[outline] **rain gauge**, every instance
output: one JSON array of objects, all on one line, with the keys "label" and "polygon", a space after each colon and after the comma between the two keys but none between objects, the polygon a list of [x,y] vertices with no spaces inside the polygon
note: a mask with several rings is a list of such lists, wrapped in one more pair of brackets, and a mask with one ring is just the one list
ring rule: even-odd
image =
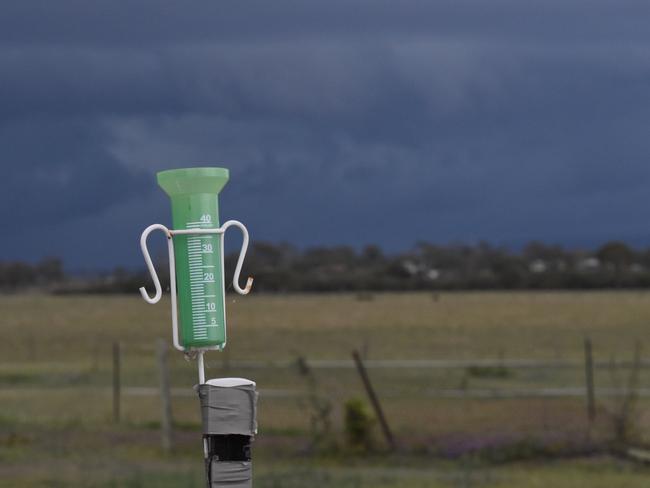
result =
[{"label": "rain gauge", "polygon": [[229,172],[226,168],[203,167],[170,170],[157,173],[157,182],[171,199],[173,230],[161,224],[152,224],[143,231],[140,241],[141,249],[155,288],[155,295],[151,298],[143,286],[140,290],[143,299],[153,305],[162,298],[162,289],[147,247],[147,240],[150,233],[158,229],[164,233],[168,242],[172,330],[174,347],[188,356],[197,358],[199,382],[197,389],[201,405],[204,448],[208,486],[251,487],[250,441],[257,431],[256,416],[257,393],[254,382],[243,378],[225,378],[205,380],[204,353],[211,350],[223,351],[227,341],[226,324],[224,261],[224,235],[231,226],[241,230],[243,239],[232,282],[234,290],[241,295],[249,294],[253,280],[249,277],[243,289],[238,283],[249,241],[248,231],[240,221],[231,220],[219,225],[218,194],[229,180]]}]

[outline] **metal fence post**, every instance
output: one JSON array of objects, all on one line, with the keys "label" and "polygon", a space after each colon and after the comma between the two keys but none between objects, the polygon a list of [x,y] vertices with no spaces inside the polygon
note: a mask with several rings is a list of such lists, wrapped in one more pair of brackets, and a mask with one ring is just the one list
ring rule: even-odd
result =
[{"label": "metal fence post", "polygon": [[158,339],[157,344],[157,351],[160,380],[161,408],[161,424],[162,446],[164,450],[169,451],[173,448],[173,434],[172,429],[173,423],[172,414],[170,381],[167,360],[168,347],[166,342],[162,339]]},{"label": "metal fence post", "polygon": [[590,338],[586,337],[584,341],[585,363],[586,397],[587,395],[587,412],[589,424],[591,426],[595,419],[596,415],[594,381],[594,369],[592,347],[592,343]]},{"label": "metal fence post", "polygon": [[356,366],[379,421],[385,438],[391,450],[395,450],[396,446],[393,435],[389,427],[383,411],[371,383],[360,355],[358,351],[354,349],[352,356],[355,362]]},{"label": "metal fence post", "polygon": [[115,423],[119,423],[121,414],[121,380],[120,376],[121,372],[121,357],[120,342],[113,342],[112,349],[113,377],[113,419]]}]

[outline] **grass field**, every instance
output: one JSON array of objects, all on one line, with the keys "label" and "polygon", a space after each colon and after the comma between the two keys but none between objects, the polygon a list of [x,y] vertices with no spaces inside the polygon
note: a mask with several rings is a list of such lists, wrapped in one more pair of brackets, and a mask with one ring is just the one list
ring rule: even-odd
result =
[{"label": "grass field", "polygon": [[[620,399],[599,397],[597,422],[589,427],[582,396],[473,398],[473,391],[583,387],[585,375],[581,367],[482,370],[463,368],[377,368],[369,371],[402,448],[400,454],[386,454],[377,435],[377,453],[363,455],[345,450],[342,433],[342,405],[348,398],[365,396],[354,368],[314,369],[318,395],[331,399],[334,448],[309,451],[311,409],[305,398],[307,383],[295,367],[252,366],[244,362],[291,362],[302,356],[310,360],[348,360],[352,349],[361,349],[367,359],[533,359],[581,363],[585,336],[591,337],[598,362],[632,360],[635,343],[650,340],[650,292],[518,293],[381,294],[360,300],[355,294],[230,297],[228,301],[229,337],[228,354],[209,354],[207,376],[246,376],[256,380],[262,392],[259,411],[260,433],[255,446],[256,486],[391,487],[506,487],[648,486],[650,470],[603,455],[584,457],[590,446],[604,447],[613,434],[613,415],[620,407]],[[155,390],[158,384],[154,348],[157,337],[170,338],[169,302],[149,306],[137,297],[15,295],[0,298],[0,486],[198,486],[202,486],[198,403],[190,388],[196,381],[196,367],[174,352],[171,359],[176,445],[173,455],[161,453],[158,428],[160,410]],[[122,418],[119,426],[112,423],[110,347],[114,340],[122,343]],[[650,401],[641,398],[635,405],[633,441],[644,445],[650,437]],[[596,370],[596,388],[624,388],[630,372],[602,366]],[[638,386],[649,388],[650,376],[643,368]],[[442,391],[468,392],[467,396],[439,398]]]}]

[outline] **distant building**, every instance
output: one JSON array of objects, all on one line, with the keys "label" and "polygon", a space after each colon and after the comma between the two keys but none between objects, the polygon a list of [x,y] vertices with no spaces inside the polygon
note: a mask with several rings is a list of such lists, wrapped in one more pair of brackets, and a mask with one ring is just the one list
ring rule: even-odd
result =
[{"label": "distant building", "polygon": [[432,281],[433,281],[437,280],[440,276],[440,271],[432,268],[433,269],[429,269],[426,273],[426,278]]},{"label": "distant building", "polygon": [[409,260],[404,260],[406,261],[403,261],[402,265],[404,269],[408,274],[412,276],[417,274],[420,270],[421,266],[414,262]]},{"label": "distant building", "polygon": [[548,266],[544,260],[540,259],[534,259],[529,265],[529,270],[531,273],[535,273],[537,274],[546,272],[548,270]]},{"label": "distant building", "polygon": [[582,271],[591,271],[599,269],[601,267],[601,263],[599,259],[595,257],[587,257],[580,260],[577,264],[577,268]]},{"label": "distant building", "polygon": [[419,275],[424,277],[429,280],[437,280],[440,276],[440,271],[434,268],[429,268],[423,264],[419,264],[410,260],[406,260],[402,262],[403,269],[410,275],[413,276]]}]

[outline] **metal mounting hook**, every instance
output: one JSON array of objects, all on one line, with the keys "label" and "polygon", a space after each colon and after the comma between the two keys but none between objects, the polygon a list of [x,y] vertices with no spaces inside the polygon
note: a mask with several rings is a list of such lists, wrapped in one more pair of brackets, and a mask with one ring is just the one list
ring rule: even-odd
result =
[{"label": "metal mounting hook", "polygon": [[[172,230],[161,224],[152,224],[143,231],[140,241],[141,249],[155,288],[155,295],[150,298],[144,286],[139,289],[143,299],[148,303],[153,304],[158,303],[162,296],[162,289],[154,266],[147,248],[147,239],[150,233],[155,230],[160,230],[164,232],[168,241],[170,283],[172,326],[174,347],[182,352],[187,350],[179,343],[177,302],[175,261],[173,236],[178,235],[216,234],[220,235],[221,265],[222,274],[225,270],[224,261],[224,235],[226,230],[232,226],[238,227],[242,232],[243,240],[233,278],[233,287],[238,294],[245,295],[250,292],[253,282],[253,278],[249,277],[243,290],[239,284],[240,274],[249,243],[249,236],[246,228],[240,221],[230,220],[218,228],[206,229],[194,229]],[[199,370],[201,375],[203,374],[202,355],[200,353]],[[223,345],[216,347],[208,347],[201,350],[221,349]],[[225,286],[222,290],[225,299]]]},{"label": "metal mounting hook", "polygon": [[239,285],[240,275],[249,242],[249,237],[247,229],[241,222],[234,220],[229,220],[223,224],[221,228],[223,232],[222,235],[222,250],[223,248],[223,237],[227,229],[232,226],[238,227],[242,231],[243,241],[233,277],[233,287],[239,294],[244,295],[248,294],[252,288],[253,278],[249,276],[243,290]]},{"label": "metal mounting hook", "polygon": [[162,296],[162,289],[154,266],[147,248],[147,238],[150,233],[155,230],[162,230],[170,241],[171,241],[171,232],[167,227],[161,224],[152,224],[145,229],[142,234],[140,240],[140,245],[148,269],[155,287],[155,294],[153,298],[150,297],[144,287],[140,287],[139,290],[143,299],[150,304],[155,304],[159,302]]}]

